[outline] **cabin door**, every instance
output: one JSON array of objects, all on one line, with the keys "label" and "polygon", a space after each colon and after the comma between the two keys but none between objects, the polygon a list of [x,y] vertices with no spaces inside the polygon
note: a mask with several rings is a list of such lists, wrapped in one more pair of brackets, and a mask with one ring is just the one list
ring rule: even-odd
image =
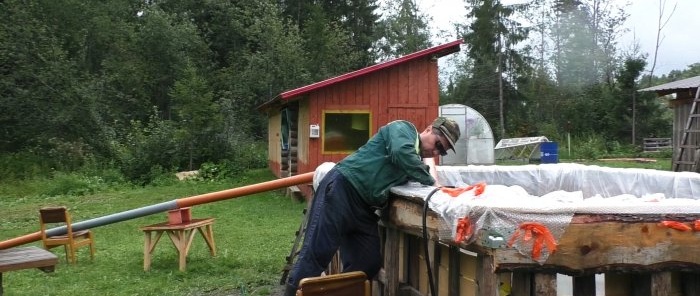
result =
[{"label": "cabin door", "polygon": [[281,157],[280,176],[285,177],[292,176],[297,174],[298,148],[298,103],[294,102],[281,110],[282,115],[281,122]]}]

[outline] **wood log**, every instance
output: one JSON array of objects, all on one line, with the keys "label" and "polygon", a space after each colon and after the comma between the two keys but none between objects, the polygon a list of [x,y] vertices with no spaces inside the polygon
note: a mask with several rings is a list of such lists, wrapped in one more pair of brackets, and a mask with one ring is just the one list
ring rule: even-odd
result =
[{"label": "wood log", "polygon": [[[700,214],[686,214],[680,213],[672,215],[621,215],[607,214],[603,215],[575,214],[572,221],[559,241],[557,251],[549,256],[547,260],[541,265],[512,248],[489,249],[475,244],[465,245],[447,241],[442,242],[474,252],[493,255],[495,272],[527,271],[532,272],[553,272],[575,276],[590,275],[609,271],[630,272],[682,271],[691,272],[700,272],[700,233],[679,231],[659,225],[662,220],[689,221],[700,219]],[[390,202],[389,217],[390,222],[403,232],[422,237],[422,204],[403,198],[392,198]],[[429,239],[438,240],[438,227],[441,217],[429,210],[427,221]]]}]

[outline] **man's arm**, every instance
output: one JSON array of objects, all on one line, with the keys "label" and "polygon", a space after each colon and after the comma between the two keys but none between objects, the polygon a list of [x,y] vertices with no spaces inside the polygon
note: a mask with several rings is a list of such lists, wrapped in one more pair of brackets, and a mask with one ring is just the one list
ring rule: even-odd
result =
[{"label": "man's arm", "polygon": [[407,122],[398,121],[390,123],[382,133],[386,146],[387,152],[391,162],[402,169],[410,179],[425,185],[430,185],[435,183],[435,179],[430,173],[430,167],[424,163],[416,150],[416,143],[418,135],[413,125]]},{"label": "man's arm", "polygon": [[431,176],[435,179],[435,183],[432,185],[437,187],[441,187],[437,175],[435,158],[434,157],[432,158],[424,158],[423,161],[429,168],[429,172]]}]

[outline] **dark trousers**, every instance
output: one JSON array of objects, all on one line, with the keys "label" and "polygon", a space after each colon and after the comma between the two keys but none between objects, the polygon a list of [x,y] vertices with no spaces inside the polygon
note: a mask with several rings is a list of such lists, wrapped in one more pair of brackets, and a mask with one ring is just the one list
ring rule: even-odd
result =
[{"label": "dark trousers", "polygon": [[339,248],[344,272],[353,271],[364,271],[371,280],[380,269],[382,261],[378,228],[378,217],[374,214],[374,210],[363,202],[352,185],[335,168],[330,170],[320,183],[312,202],[312,206],[302,248],[288,280],[288,285],[296,289],[303,278],[319,276],[331,261],[335,253]]}]

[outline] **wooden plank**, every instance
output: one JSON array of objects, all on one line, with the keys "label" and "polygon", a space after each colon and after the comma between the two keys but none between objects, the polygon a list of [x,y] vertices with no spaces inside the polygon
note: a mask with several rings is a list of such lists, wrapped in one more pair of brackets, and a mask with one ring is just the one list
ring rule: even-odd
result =
[{"label": "wooden plank", "polygon": [[672,280],[671,272],[656,272],[651,274],[651,296],[665,296],[672,295],[672,291],[671,278]]},{"label": "wooden plank", "polygon": [[640,285],[636,278],[633,274],[627,273],[606,273],[604,283],[604,290],[605,296],[621,296],[634,295],[632,288],[633,284]]},{"label": "wooden plank", "polygon": [[405,103],[410,104],[415,104],[419,102],[422,96],[423,100],[426,99],[421,92],[420,84],[424,83],[420,78],[421,70],[419,66],[420,62],[416,61],[412,61],[405,64],[406,69],[407,69],[405,77],[406,80],[407,94]]},{"label": "wooden plank", "polygon": [[556,253],[549,257],[545,264],[565,266],[574,269],[595,269],[602,266],[611,265],[626,265],[628,269],[637,265],[641,269],[649,269],[649,266],[655,266],[661,269],[685,262],[690,266],[700,267],[700,238],[691,232],[683,232],[660,226],[657,222],[649,223],[604,222],[600,223],[570,224],[565,233],[559,241],[559,246]]},{"label": "wooden plank", "polygon": [[511,292],[511,296],[530,296],[532,292],[532,285],[533,277],[532,273],[528,272],[513,272],[512,277]]},{"label": "wooden plank", "polygon": [[382,85],[384,87],[377,87],[377,98],[375,113],[373,117],[374,123],[374,128],[373,133],[377,132],[379,127],[389,122],[387,115],[388,109],[388,105],[390,102],[390,94],[392,93],[390,89],[391,85],[390,84],[389,71],[384,70],[377,73],[377,77],[378,85]]},{"label": "wooden plank", "polygon": [[477,273],[478,291],[477,295],[483,296],[487,296],[498,295],[499,285],[499,280],[494,271],[494,265],[493,256],[481,254],[477,255]]},{"label": "wooden plank", "polygon": [[410,70],[406,64],[402,64],[394,68],[397,70],[395,74],[397,77],[398,90],[396,94],[399,103],[406,104],[410,103],[410,99],[411,94],[409,92],[409,72]]},{"label": "wooden plank", "polygon": [[46,250],[36,247],[17,247],[8,249],[0,250],[0,273],[10,271],[32,268],[42,268],[55,266],[58,262],[57,256]]},{"label": "wooden plank", "polygon": [[460,268],[460,296],[475,296],[478,291],[477,272],[478,272],[477,267],[478,263],[476,254],[467,254],[460,251],[460,256],[459,260]]},{"label": "wooden plank", "polygon": [[[431,256],[430,260],[432,271],[433,280],[432,279],[435,290],[435,294],[440,296],[447,295],[446,293],[441,293],[440,287],[443,286],[443,280],[445,277],[441,276],[441,264],[442,256],[441,247],[438,243],[434,241],[429,241],[429,253]],[[446,288],[447,282],[444,283]]]},{"label": "wooden plank", "polygon": [[397,229],[390,227],[386,228],[386,237],[384,259],[384,267],[390,268],[390,272],[385,272],[386,280],[384,287],[384,295],[395,295],[399,290],[399,270],[397,270],[399,265],[399,251],[400,233]]},{"label": "wooden plank", "polygon": [[456,296],[460,295],[460,288],[459,290],[460,282],[460,253],[458,248],[450,245],[449,250],[449,261],[448,265],[449,273],[448,278],[449,276],[448,293],[449,296]]},{"label": "wooden plank", "polygon": [[[438,65],[437,61],[431,60],[427,62],[428,66],[428,74],[427,78],[428,84],[428,93],[427,102],[434,104],[435,108],[426,108],[426,119],[431,120],[438,115],[439,97],[440,88],[439,83],[439,76]],[[426,125],[431,123],[430,122],[426,122]]]},{"label": "wooden plank", "polygon": [[420,250],[419,242],[420,242],[419,238],[412,236],[407,236],[408,244],[408,253],[407,251],[408,260],[407,264],[408,276],[406,283],[413,287],[417,290],[420,289],[420,266],[422,265],[418,253]]},{"label": "wooden plank", "polygon": [[534,295],[543,296],[557,296],[556,273],[538,273],[534,275]]}]

